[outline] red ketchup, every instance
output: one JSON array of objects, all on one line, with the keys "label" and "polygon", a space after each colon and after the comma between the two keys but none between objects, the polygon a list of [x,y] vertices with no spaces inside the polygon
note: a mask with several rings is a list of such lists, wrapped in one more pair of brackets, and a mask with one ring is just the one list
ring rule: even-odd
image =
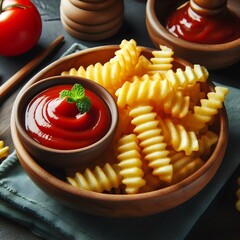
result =
[{"label": "red ketchup", "polygon": [[170,15],[166,20],[166,29],[174,35],[187,41],[203,44],[219,44],[224,43],[235,40],[240,37],[240,18],[232,12],[228,10],[223,12],[223,14],[215,16],[202,16],[192,10],[192,9],[188,3]]},{"label": "red ketchup", "polygon": [[59,99],[59,94],[63,89],[71,90],[72,85],[66,85],[62,85],[51,87],[35,96],[29,104],[26,110],[25,119],[25,126],[28,133],[31,137],[41,144],[50,148],[66,150],[71,149],[82,148],[94,143],[104,136],[110,127],[111,116],[108,107],[101,98],[91,91],[85,88],[85,95],[90,98],[92,104],[90,109],[87,113],[81,114],[77,108],[75,103],[69,103],[64,99]]}]

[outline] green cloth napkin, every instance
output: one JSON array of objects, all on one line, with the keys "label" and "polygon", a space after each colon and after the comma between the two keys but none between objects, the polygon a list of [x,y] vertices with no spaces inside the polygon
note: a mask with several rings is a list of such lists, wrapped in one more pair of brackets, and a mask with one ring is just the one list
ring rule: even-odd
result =
[{"label": "green cloth napkin", "polygon": [[[71,209],[62,205],[51,198],[34,184],[22,168],[14,152],[0,164],[0,214],[1,214],[27,227],[35,234],[45,239],[54,240],[60,239],[89,240],[91,239],[98,240],[116,239],[114,240],[143,239],[180,240],[185,238],[192,227],[212,201],[224,184],[240,163],[240,147],[239,149],[240,135],[239,123],[240,117],[240,90],[228,86],[230,91],[225,103],[229,119],[229,141],[226,154],[220,167],[216,174],[206,187],[190,200],[179,206],[168,211],[151,216],[136,218],[107,218],[85,214]],[[83,45],[75,44],[64,54],[69,54],[85,48]]]}]

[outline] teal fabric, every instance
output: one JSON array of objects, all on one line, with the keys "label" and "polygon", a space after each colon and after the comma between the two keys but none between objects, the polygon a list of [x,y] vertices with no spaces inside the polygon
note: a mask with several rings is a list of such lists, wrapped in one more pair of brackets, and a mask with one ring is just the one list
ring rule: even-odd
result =
[{"label": "teal fabric", "polygon": [[[209,205],[227,180],[238,166],[240,162],[240,150],[239,146],[240,138],[240,130],[239,126],[240,114],[240,90],[233,87],[228,87],[230,91],[225,103],[229,119],[229,141],[226,154],[220,167],[216,174],[206,187],[190,200],[183,204],[175,208],[162,213],[151,216],[138,218],[107,218],[85,214],[76,211],[62,205],[48,196],[31,181],[22,168],[14,152],[0,164],[0,214],[1,214],[29,228],[35,234],[45,239],[52,240],[75,239],[88,240],[127,239],[144,239],[179,240],[184,239],[192,227]],[[78,51],[86,47],[75,43],[65,54],[69,54]]]}]

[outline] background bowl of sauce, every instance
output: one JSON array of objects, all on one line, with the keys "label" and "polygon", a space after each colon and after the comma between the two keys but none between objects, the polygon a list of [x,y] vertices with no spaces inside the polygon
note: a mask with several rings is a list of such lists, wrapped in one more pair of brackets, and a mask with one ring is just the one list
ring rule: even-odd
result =
[{"label": "background bowl of sauce", "polygon": [[[112,97],[105,88],[90,80],[78,77],[55,76],[47,78],[37,82],[19,93],[16,103],[13,110],[14,117],[19,136],[24,146],[27,150],[37,161],[50,166],[61,168],[78,166],[94,159],[108,147],[114,136],[118,121],[118,112],[117,107]],[[79,84],[85,89],[85,96],[89,96],[91,103],[90,110],[84,113],[80,113],[75,103],[67,102],[65,98],[59,98],[60,91],[66,90],[71,91],[74,84]]]},{"label": "background bowl of sauce", "polygon": [[[148,0],[146,7],[146,23],[149,35],[152,41],[157,48],[159,48],[159,44],[166,45],[174,49],[176,55],[185,59],[192,63],[199,63],[209,69],[218,69],[230,66],[240,60],[240,2],[236,0],[207,1],[200,1],[196,0],[186,1],[180,1],[172,0],[166,1],[162,0],[158,1],[152,0]],[[219,4],[219,7],[209,6],[209,5]],[[201,7],[195,3],[198,2],[204,6]],[[205,9],[205,3],[207,4]]]}]

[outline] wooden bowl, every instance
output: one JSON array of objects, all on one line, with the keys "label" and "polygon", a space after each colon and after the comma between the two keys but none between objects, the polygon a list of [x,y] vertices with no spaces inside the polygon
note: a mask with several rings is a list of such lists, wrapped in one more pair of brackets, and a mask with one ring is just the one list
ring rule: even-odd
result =
[{"label": "wooden bowl", "polygon": [[[36,162],[30,155],[24,147],[19,137],[14,120],[14,116],[12,113],[11,122],[11,129],[13,141],[19,159],[22,166],[33,181],[45,192],[58,201],[70,207],[79,211],[102,216],[115,217],[132,217],[145,216],[162,212],[175,207],[186,201],[198,193],[202,189],[203,189],[212,178],[218,169],[224,156],[228,139],[228,120],[224,105],[219,111],[214,124],[214,131],[218,134],[219,138],[212,154],[202,167],[190,176],[177,183],[158,190],[145,193],[127,195],[98,193],[79,189],[74,187],[66,182],[66,176],[64,172],[50,168]],[[110,59],[118,48],[118,46],[106,46],[88,49],[62,58],[51,64],[41,71],[31,79],[25,87],[44,78],[55,75],[59,75],[60,73],[73,67],[77,68],[81,65],[86,66],[93,64],[99,61],[103,63]],[[191,64],[175,56],[174,67],[183,67]],[[142,53],[148,58],[152,57],[151,49],[142,48]],[[213,90],[212,82],[208,81],[205,87],[209,90]]]},{"label": "wooden bowl", "polygon": [[[182,5],[186,1],[168,0],[170,1],[158,0],[148,0],[146,6],[146,24],[149,35],[154,45],[159,49],[159,44],[165,45],[171,47],[174,51],[176,55],[185,59],[193,64],[197,63],[202,65],[209,69],[218,69],[226,67],[232,65],[240,60],[240,38],[233,41],[222,44],[201,44],[189,42],[177,37],[173,35],[165,28],[164,23],[166,18],[173,10]],[[237,0],[229,0],[228,5],[229,9],[236,13],[240,18],[240,2]]]},{"label": "wooden bowl", "polygon": [[[70,76],[54,76],[52,77],[46,78],[33,84],[27,88],[25,88],[18,94],[12,110],[19,137],[24,147],[35,160],[45,165],[59,168],[76,167],[74,166],[85,165],[91,163],[102,153],[106,150],[114,138],[118,123],[118,111],[116,103],[110,93],[100,85],[91,80],[83,78]],[[25,125],[25,112],[31,100],[38,94],[51,87],[66,84],[74,84],[77,83],[81,84],[84,88],[89,90],[96,94],[106,105],[109,111],[109,115],[111,119],[109,127],[103,137],[90,145],[84,147],[71,149],[58,149],[44,145],[33,139],[27,132]],[[68,132],[72,135],[72,130]],[[57,125],[54,126],[58,129]]]}]

